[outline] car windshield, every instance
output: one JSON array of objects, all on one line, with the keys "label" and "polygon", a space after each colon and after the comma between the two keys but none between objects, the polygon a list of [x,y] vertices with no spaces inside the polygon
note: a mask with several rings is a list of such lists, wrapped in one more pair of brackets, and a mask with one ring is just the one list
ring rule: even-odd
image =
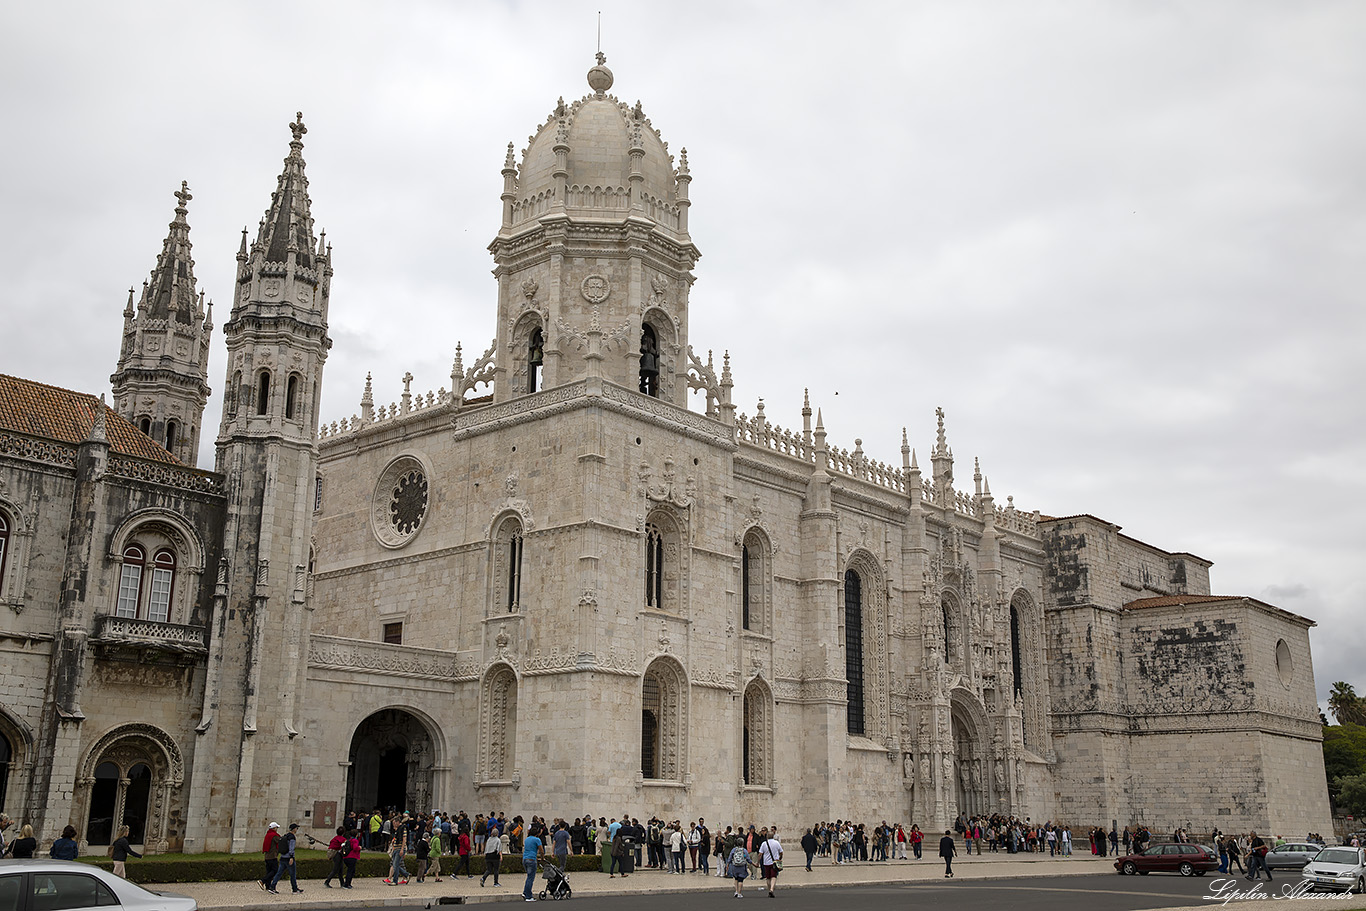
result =
[{"label": "car windshield", "polygon": [[1324,849],[1313,859],[1318,862],[1341,864],[1357,864],[1359,857],[1358,851],[1354,849]]}]

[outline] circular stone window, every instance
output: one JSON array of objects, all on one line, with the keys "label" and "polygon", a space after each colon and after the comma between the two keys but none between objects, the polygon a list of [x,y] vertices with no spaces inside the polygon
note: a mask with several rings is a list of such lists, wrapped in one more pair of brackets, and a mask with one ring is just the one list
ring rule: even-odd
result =
[{"label": "circular stone window", "polygon": [[1277,643],[1275,651],[1275,659],[1276,667],[1280,680],[1286,687],[1290,686],[1293,673],[1293,662],[1290,650],[1285,640],[1281,639]]},{"label": "circular stone window", "polygon": [[429,484],[427,470],[419,460],[411,456],[402,456],[389,463],[378,481],[372,499],[371,517],[373,531],[381,544],[390,548],[402,547],[411,541],[421,528],[429,506]]}]

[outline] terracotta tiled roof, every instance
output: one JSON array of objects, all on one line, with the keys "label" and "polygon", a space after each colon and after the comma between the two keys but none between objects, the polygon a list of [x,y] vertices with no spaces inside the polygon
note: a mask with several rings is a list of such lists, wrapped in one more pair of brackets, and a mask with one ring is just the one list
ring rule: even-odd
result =
[{"label": "terracotta tiled roof", "polygon": [[[77,444],[87,439],[93,427],[100,401],[96,396],[0,374],[0,428],[32,436]],[[178,460],[127,420],[105,406],[106,435],[114,452],[172,464],[179,464]]]},{"label": "terracotta tiled roof", "polygon": [[1173,595],[1134,600],[1124,605],[1124,609],[1137,609],[1200,604],[1214,602],[1251,600],[1241,596],[1193,595]]}]

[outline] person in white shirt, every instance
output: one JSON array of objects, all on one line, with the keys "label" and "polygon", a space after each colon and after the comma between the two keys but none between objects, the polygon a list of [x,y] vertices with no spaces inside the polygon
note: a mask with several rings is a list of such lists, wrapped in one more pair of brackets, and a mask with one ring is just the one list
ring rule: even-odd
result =
[{"label": "person in white shirt", "polygon": [[767,885],[769,897],[774,897],[779,864],[783,854],[783,850],[776,836],[776,829],[771,835],[767,828],[763,828],[760,833],[761,839],[758,852],[763,875]]}]

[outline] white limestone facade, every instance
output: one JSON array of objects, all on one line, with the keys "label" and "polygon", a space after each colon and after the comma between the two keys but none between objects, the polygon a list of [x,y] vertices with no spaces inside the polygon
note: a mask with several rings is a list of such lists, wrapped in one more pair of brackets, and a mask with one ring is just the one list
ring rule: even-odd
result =
[{"label": "white limestone facade", "polygon": [[[449,390],[416,394],[409,375],[395,404],[377,406],[370,380],[355,416],[319,423],[334,261],[314,226],[297,116],[287,159],[255,239],[238,248],[215,472],[182,465],[208,391],[202,368],[211,320],[193,281],[184,184],[166,243],[138,309],[126,308],[113,411],[84,395],[0,378],[0,810],[37,821],[46,839],[67,823],[103,837],[119,819],[134,818],[152,850],[249,850],[268,821],[290,819],[325,832],[345,810],[379,807],[756,821],[790,828],[826,818],[889,819],[941,830],[961,814],[999,812],[1084,826],[1132,823],[1293,833],[1329,830],[1308,620],[1252,598],[1211,595],[1208,560],[1142,543],[1095,516],[1052,517],[997,501],[978,466],[960,490],[945,414],[917,452],[904,428],[895,465],[833,438],[809,402],[788,430],[733,403],[732,367],[721,340],[689,337],[692,286],[701,255],[690,233],[687,151],[673,154],[642,108],[609,95],[613,77],[601,56],[581,100],[557,102],[520,154],[509,145],[495,238],[490,343],[477,357],[457,345]],[[165,605],[127,582],[168,553]],[[867,428],[867,439],[895,439],[895,428]]]}]

